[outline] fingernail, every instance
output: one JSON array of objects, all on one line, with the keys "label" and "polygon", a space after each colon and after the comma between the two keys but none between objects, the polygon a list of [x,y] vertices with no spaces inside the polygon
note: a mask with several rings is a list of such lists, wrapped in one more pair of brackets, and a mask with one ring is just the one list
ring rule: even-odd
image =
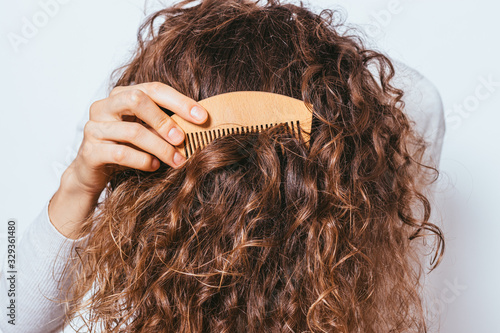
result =
[{"label": "fingernail", "polygon": [[169,131],[168,135],[172,141],[177,142],[181,142],[183,138],[183,134],[180,130],[175,127],[174,127]]},{"label": "fingernail", "polygon": [[179,165],[183,163],[185,159],[179,152],[175,152],[173,159],[174,163],[177,165]]},{"label": "fingernail", "polygon": [[207,112],[203,109],[201,107],[195,106],[191,109],[190,115],[191,114],[192,117],[198,120],[202,120],[206,118],[207,116]]}]

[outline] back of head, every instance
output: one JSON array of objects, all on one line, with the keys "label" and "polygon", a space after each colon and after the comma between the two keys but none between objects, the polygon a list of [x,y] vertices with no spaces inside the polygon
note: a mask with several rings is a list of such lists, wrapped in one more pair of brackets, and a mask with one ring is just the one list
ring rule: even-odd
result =
[{"label": "back of head", "polygon": [[424,313],[419,295],[421,266],[417,240],[426,232],[437,236],[436,257],[442,249],[442,237],[438,228],[429,222],[430,204],[419,189],[425,167],[419,163],[424,147],[402,110],[402,92],[389,84],[394,72],[390,61],[382,54],[365,48],[359,38],[346,32],[330,10],[315,15],[305,7],[271,1],[264,2],[207,0],[201,2],[185,1],[155,13],[141,28],[138,51],[131,62],[121,71],[116,86],[155,81],[162,82],[197,100],[232,91],[266,91],[290,96],[311,103],[315,111],[309,147],[277,127],[259,133],[233,134],[219,138],[192,156],[181,169],[173,169],[165,164],[155,173],[128,170],[115,175],[97,214],[88,219],[81,234],[90,233],[87,246],[81,251],[81,275],[72,292],[81,300],[95,281],[98,288],[85,310],[92,310],[88,323],[100,323],[107,332],[128,323],[120,332],[389,332],[426,331]]}]

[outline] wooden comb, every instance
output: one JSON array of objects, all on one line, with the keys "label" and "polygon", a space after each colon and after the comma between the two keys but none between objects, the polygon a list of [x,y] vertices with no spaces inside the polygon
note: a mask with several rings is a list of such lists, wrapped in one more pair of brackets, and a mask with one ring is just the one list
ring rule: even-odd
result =
[{"label": "wooden comb", "polygon": [[189,158],[198,148],[202,149],[216,138],[230,134],[234,134],[258,132],[280,124],[286,124],[293,134],[301,136],[306,143],[309,139],[312,120],[312,106],[300,100],[284,95],[266,92],[254,91],[238,91],[213,96],[198,102],[208,111],[209,117],[204,124],[198,125],[187,121],[175,114],[171,117],[186,132],[186,139],[179,147],[183,153],[184,157]]}]

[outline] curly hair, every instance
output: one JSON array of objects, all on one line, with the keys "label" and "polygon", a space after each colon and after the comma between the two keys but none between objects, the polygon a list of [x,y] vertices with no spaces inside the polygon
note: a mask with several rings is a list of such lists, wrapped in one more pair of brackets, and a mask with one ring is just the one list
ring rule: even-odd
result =
[{"label": "curly hair", "polygon": [[208,0],[198,2],[186,0],[152,14],[139,29],[137,50],[130,63],[117,71],[116,86],[162,81],[195,100],[233,91],[265,91],[293,97],[314,105],[313,126],[308,145],[278,125],[258,133],[227,134],[194,153],[181,168],[175,169],[163,164],[155,173],[129,169],[114,173],[94,214],[85,220],[79,237],[88,237],[86,244],[75,249],[79,259],[66,265],[78,278],[68,293],[75,305],[68,313],[68,321],[81,311],[87,312],[86,325],[91,332],[98,328],[114,332],[427,332],[421,278],[426,266],[422,259],[429,257],[430,270],[438,266],[445,247],[441,230],[430,221],[431,206],[425,188],[434,181],[439,171],[423,162],[426,144],[404,112],[403,92],[390,84],[396,70],[384,54],[365,48],[363,39],[330,9],[317,14],[301,5],[283,4],[278,1]]}]

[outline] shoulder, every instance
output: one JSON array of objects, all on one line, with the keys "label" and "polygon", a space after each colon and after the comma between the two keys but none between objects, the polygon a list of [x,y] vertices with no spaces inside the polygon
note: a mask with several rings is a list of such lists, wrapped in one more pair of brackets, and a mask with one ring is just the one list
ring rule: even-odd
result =
[{"label": "shoulder", "polygon": [[445,132],[445,120],[444,109],[440,93],[434,84],[427,78],[415,69],[395,59],[391,59],[395,69],[395,74],[392,83],[395,87],[404,91],[403,100],[405,104],[404,111],[413,123],[416,130],[424,139],[427,143],[428,158],[430,158],[433,165],[438,166],[441,154],[442,145]]}]

